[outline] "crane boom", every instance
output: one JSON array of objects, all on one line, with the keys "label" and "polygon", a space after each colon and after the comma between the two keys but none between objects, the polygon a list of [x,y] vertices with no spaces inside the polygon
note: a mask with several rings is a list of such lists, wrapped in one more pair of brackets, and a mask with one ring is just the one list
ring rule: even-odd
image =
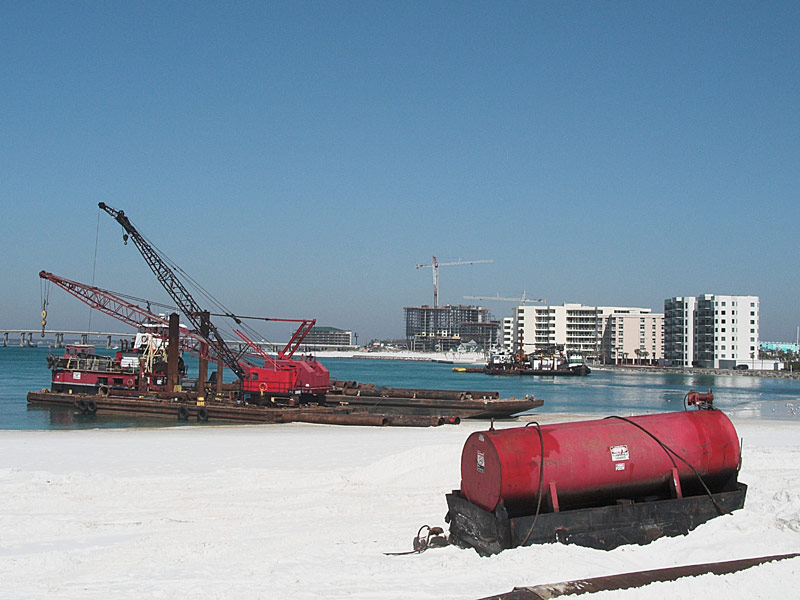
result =
[{"label": "crane boom", "polygon": [[[43,270],[39,274],[40,278],[51,282],[94,309],[104,313],[124,323],[137,329],[147,324],[156,323],[168,328],[168,319],[156,314],[122,298],[108,290],[66,279]],[[179,326],[181,336],[180,343],[181,349],[197,356],[206,356],[206,349],[214,351],[201,336],[183,326]],[[212,359],[216,356],[207,356]]]},{"label": "crane boom", "polygon": [[509,297],[500,297],[499,293],[495,296],[464,296],[463,299],[489,301],[504,301],[519,302],[522,306],[527,302],[537,302],[545,304],[547,303],[546,299],[535,299],[526,297],[526,293],[524,290],[521,298]]},{"label": "crane boom", "polygon": [[[201,320],[202,309],[163,258],[143,237],[133,225],[122,210],[117,210],[101,202],[97,205],[118,222],[132,239],[148,265],[158,280],[186,317],[198,331],[203,331]],[[227,345],[214,324],[209,319],[208,324],[209,333],[207,337],[203,335],[206,342],[215,349],[218,355],[229,368],[242,380],[245,375],[245,370],[234,353]]]}]

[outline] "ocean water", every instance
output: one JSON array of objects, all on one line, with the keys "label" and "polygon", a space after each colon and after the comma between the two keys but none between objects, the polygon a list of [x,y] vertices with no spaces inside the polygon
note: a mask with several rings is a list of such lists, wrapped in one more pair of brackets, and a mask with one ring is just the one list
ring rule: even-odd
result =
[{"label": "ocean water", "polygon": [[[689,390],[706,391],[713,388],[716,406],[733,416],[766,419],[800,419],[800,380],[753,377],[635,373],[595,370],[587,377],[495,377],[479,373],[455,373],[447,363],[335,358],[321,360],[330,370],[332,378],[395,387],[497,391],[503,397],[532,395],[545,401],[536,413],[582,413],[600,416],[641,414],[682,410],[684,396]],[[26,399],[27,392],[49,387],[50,373],[46,365],[47,354],[61,349],[0,347],[0,429],[33,430],[129,427],[197,426],[192,422],[127,415],[80,415],[66,408],[28,407]],[[196,375],[196,359],[185,357],[190,376]],[[233,381],[233,375],[228,371],[224,381]]]}]

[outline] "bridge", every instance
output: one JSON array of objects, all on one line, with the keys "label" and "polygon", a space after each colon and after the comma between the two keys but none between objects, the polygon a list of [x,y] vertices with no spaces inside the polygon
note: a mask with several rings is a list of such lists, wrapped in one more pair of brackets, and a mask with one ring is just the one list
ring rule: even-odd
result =
[{"label": "bridge", "polygon": [[44,336],[41,336],[42,329],[33,330],[15,329],[0,329],[3,333],[3,347],[9,347],[9,337],[19,335],[19,347],[35,347],[34,336],[47,337],[52,337],[54,340],[54,347],[59,348],[64,347],[64,340],[65,336],[70,336],[79,339],[81,344],[89,344],[89,337],[106,338],[106,347],[109,349],[113,347],[112,342],[112,338],[130,338],[133,334],[129,333],[107,332],[98,331],[92,332],[58,330],[60,331],[44,330]]},{"label": "bridge", "polygon": [[[90,331],[44,330],[45,338],[50,338],[54,340],[53,348],[62,348],[65,343],[65,336],[74,339],[79,339],[81,344],[90,344],[90,338],[105,338],[105,345],[108,350],[113,348],[113,339],[130,339],[135,336],[135,332],[120,333],[116,332]],[[38,345],[35,338],[42,338],[42,329],[6,329],[0,328],[3,335],[2,347],[8,347],[12,340],[19,336],[19,347],[34,347]],[[352,345],[311,345],[301,344],[297,351],[304,353],[309,353],[324,350],[355,350],[359,347]],[[269,353],[276,354],[284,348],[285,343],[262,341],[255,343]],[[239,352],[244,352],[248,351],[248,346],[239,340],[225,340],[226,344],[233,348],[238,348]]]}]

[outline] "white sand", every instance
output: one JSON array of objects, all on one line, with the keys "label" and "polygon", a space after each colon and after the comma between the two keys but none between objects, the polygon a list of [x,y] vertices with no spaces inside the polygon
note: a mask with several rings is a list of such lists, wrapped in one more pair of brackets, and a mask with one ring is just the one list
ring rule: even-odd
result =
[{"label": "white sand", "polygon": [[[800,422],[735,421],[744,443],[744,463],[740,479],[750,485],[744,510],[713,520],[681,538],[663,538],[647,546],[624,546],[608,552],[554,544],[515,549],[484,559],[473,551],[449,547],[409,556],[384,556],[383,551],[406,551],[421,524],[444,525],[445,493],[459,486],[459,457],[468,433],[487,426],[481,422],[429,429],[371,428],[301,425],[47,432],[0,431],[0,598],[251,598],[476,599],[524,586],[654,568],[800,551]],[[618,598],[800,598],[800,559],[791,559],[724,576],[708,575],[621,592],[608,592],[586,597]]]}]

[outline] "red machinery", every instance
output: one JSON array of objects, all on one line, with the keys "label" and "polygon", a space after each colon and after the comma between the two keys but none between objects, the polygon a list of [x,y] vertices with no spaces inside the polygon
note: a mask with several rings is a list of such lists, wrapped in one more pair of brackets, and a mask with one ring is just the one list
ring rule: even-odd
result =
[{"label": "red machinery", "polygon": [[[268,395],[279,395],[298,394],[322,396],[327,392],[330,386],[329,371],[320,363],[311,357],[298,361],[290,358],[304,335],[300,336],[299,330],[276,359],[272,357],[240,331],[233,331],[264,359],[264,368],[250,367],[246,370],[242,383],[243,392],[252,397]],[[311,321],[309,327],[315,323]]]},{"label": "red machinery", "polygon": [[658,536],[684,533],[708,519],[743,505],[746,486],[736,482],[742,455],[736,431],[727,416],[711,407],[713,395],[709,394],[687,393],[687,404],[700,406],[701,410],[631,417],[500,429],[475,432],[466,441],[461,456],[461,489],[447,496],[452,537],[487,554],[509,547],[547,541],[565,541],[607,549],[623,543],[645,543]]}]

